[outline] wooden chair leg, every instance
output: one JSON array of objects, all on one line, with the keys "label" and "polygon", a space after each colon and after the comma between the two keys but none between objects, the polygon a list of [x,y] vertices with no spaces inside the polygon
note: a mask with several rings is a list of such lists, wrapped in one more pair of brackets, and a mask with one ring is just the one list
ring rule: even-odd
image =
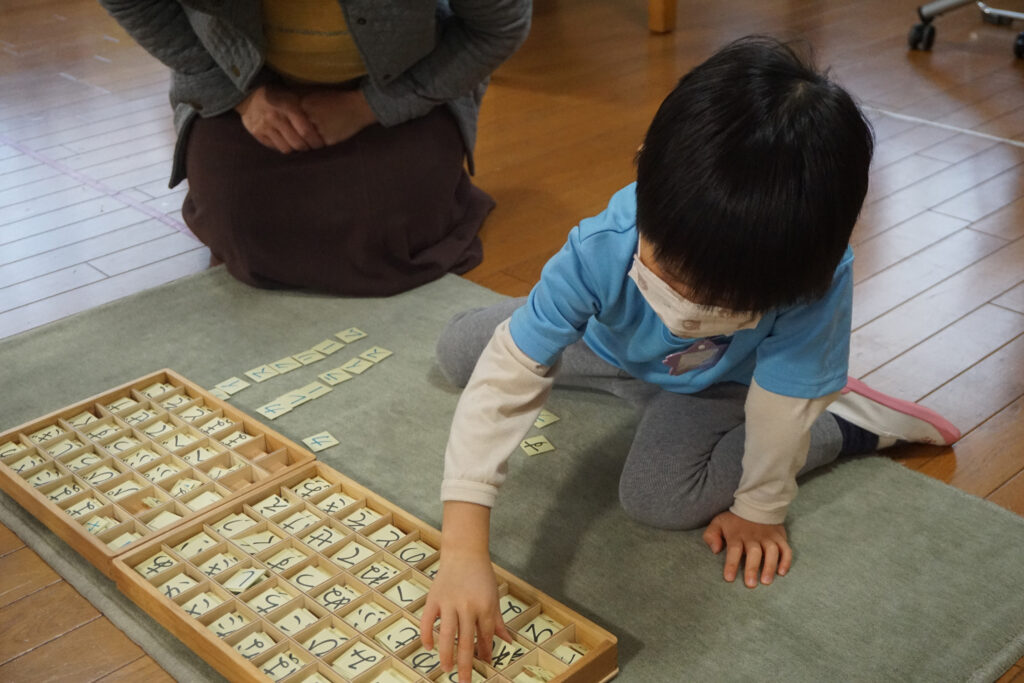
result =
[{"label": "wooden chair leg", "polygon": [[670,32],[674,30],[676,22],[676,0],[649,0],[649,27],[652,32],[661,33]]}]

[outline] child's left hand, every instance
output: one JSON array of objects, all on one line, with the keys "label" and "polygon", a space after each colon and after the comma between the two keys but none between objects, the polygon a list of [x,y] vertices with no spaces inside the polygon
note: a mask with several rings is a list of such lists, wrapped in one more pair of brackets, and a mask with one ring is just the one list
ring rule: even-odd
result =
[{"label": "child's left hand", "polygon": [[761,584],[771,584],[775,574],[784,576],[792,565],[792,551],[787,542],[787,535],[783,525],[769,525],[752,522],[742,518],[729,511],[725,511],[713,518],[703,535],[703,540],[715,554],[726,548],[724,575],[725,581],[732,582],[736,577],[742,556],[746,555],[744,578],[745,585],[750,588],[756,587],[758,572],[763,561],[763,570],[761,574]]}]

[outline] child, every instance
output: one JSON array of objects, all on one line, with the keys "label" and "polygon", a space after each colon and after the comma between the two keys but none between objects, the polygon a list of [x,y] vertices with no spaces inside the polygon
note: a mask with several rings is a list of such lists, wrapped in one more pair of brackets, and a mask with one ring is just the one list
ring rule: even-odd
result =
[{"label": "child", "polygon": [[882,395],[847,376],[852,300],[852,253],[848,242],[866,192],[873,142],[870,127],[847,92],[801,61],[791,48],[766,38],[746,38],[725,47],[683,78],[660,107],[638,154],[637,182],[614,194],[605,212],[581,222],[546,267],[529,297],[462,314],[449,323],[437,347],[441,368],[455,384],[466,386],[455,414],[445,460],[442,562],[422,616],[421,629],[426,647],[433,646],[432,624],[440,617],[439,652],[445,671],[450,669],[457,636],[460,680],[468,680],[474,640],[479,658],[489,660],[493,634],[509,638],[499,612],[488,547],[489,509],[506,474],[507,459],[529,429],[554,384],[604,389],[635,402],[644,411],[620,478],[619,495],[624,511],[640,522],[667,529],[706,528],[703,539],[714,553],[726,549],[724,579],[733,581],[745,554],[744,583],[752,588],[787,573],[793,560],[783,524],[800,476],[843,455],[869,453],[900,440],[948,444],[960,437],[955,427],[929,409]]}]

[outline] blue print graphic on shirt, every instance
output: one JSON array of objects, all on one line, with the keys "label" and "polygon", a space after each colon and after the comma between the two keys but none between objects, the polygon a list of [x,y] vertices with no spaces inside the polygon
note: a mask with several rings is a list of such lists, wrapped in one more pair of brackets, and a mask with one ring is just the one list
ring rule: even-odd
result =
[{"label": "blue print graphic on shirt", "polygon": [[695,370],[703,370],[714,366],[723,356],[731,341],[731,337],[720,335],[697,340],[689,347],[683,351],[671,354],[662,360],[662,364],[668,367],[670,376],[680,375]]}]

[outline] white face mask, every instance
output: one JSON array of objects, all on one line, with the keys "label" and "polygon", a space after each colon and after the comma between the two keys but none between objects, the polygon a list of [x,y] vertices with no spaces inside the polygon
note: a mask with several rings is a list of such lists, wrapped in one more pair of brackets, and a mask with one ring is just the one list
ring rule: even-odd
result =
[{"label": "white face mask", "polygon": [[735,312],[724,308],[703,306],[686,299],[648,268],[635,253],[629,276],[636,284],[644,298],[665,325],[675,336],[683,338],[704,338],[719,335],[729,335],[739,330],[755,328],[762,315],[749,312]]}]

